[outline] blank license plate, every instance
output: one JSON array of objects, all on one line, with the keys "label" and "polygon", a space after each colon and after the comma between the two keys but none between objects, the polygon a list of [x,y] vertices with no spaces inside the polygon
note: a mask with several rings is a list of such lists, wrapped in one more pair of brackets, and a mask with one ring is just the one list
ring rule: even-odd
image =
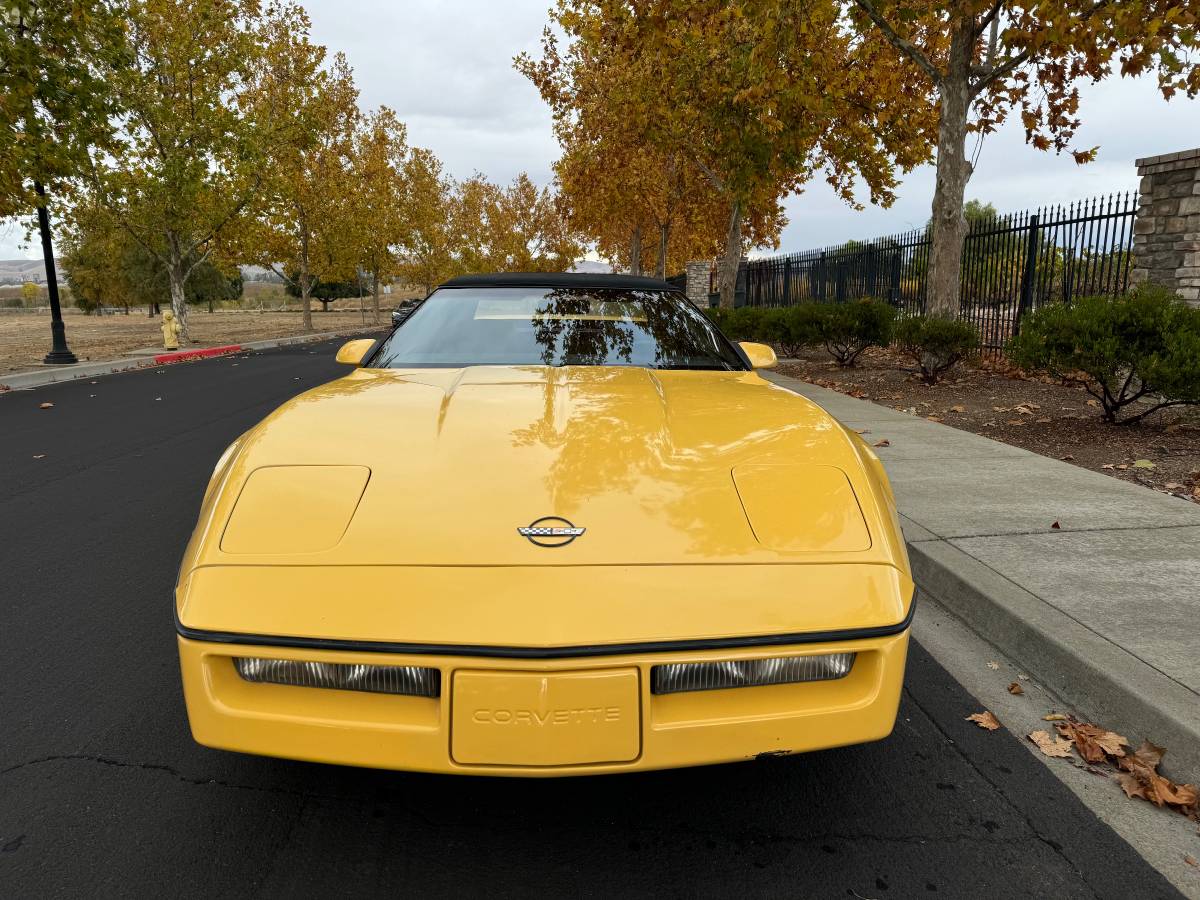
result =
[{"label": "blank license plate", "polygon": [[640,708],[637,668],[557,673],[536,673],[464,670],[454,673],[452,705],[452,758],[460,764],[511,766],[560,766],[632,761],[640,754]]}]

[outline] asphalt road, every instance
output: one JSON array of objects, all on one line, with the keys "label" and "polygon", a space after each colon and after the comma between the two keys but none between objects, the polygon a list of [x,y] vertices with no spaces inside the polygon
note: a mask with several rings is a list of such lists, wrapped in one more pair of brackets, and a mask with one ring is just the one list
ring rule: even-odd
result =
[{"label": "asphalt road", "polygon": [[764,762],[637,775],[548,781],[458,778],[349,769],[243,756],[198,747],[189,736],[179,683],[170,605],[175,572],[212,465],[230,441],[288,396],[339,374],[329,343],[151,370],[0,396],[0,896],[478,895],[892,897],[1177,897],[1166,882],[1005,731],[987,733],[963,719],[982,707],[918,646],[913,647],[900,720],[893,736],[878,744]]}]

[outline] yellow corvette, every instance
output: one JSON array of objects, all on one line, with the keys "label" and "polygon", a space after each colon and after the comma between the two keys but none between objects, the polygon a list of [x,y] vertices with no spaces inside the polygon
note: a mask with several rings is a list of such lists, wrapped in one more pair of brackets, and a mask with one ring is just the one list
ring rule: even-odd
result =
[{"label": "yellow corvette", "polygon": [[443,285],[383,341],[349,341],[337,355],[353,372],[290,400],[236,441],[217,464],[181,567],[175,609],[184,693],[193,736],[200,744],[243,752],[332,763],[432,772],[534,776],[610,773],[730,761],[872,741],[889,735],[895,721],[913,612],[913,584],[889,486],[878,459],[862,439],[809,401],[756,375],[776,360],[769,346],[729,343],[681,293],[660,280],[621,276],[514,274],[457,278]]}]

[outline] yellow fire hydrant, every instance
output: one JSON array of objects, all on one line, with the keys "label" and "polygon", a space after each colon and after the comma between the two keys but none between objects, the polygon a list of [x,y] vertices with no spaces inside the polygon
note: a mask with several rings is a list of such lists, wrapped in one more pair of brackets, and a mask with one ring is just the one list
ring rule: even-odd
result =
[{"label": "yellow fire hydrant", "polygon": [[162,330],[165,350],[179,350],[179,338],[182,328],[171,309],[166,309],[162,315]]}]

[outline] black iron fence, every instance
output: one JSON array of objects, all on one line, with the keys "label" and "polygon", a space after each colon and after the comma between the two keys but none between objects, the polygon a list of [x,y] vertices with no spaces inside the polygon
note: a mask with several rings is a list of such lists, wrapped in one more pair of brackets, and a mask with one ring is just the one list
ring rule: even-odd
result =
[{"label": "black iron fence", "polygon": [[[1095,294],[1119,294],[1128,286],[1137,195],[1129,192],[1069,204],[981,219],[972,222],[963,247],[961,315],[978,326],[985,348],[1001,349],[1018,327],[1021,316],[1044,303]],[[867,297],[882,298],[908,314],[924,310],[931,234],[926,228],[864,242],[851,241],[841,246],[749,261],[745,268],[745,304],[760,306],[783,306],[806,302],[842,302]]]}]

